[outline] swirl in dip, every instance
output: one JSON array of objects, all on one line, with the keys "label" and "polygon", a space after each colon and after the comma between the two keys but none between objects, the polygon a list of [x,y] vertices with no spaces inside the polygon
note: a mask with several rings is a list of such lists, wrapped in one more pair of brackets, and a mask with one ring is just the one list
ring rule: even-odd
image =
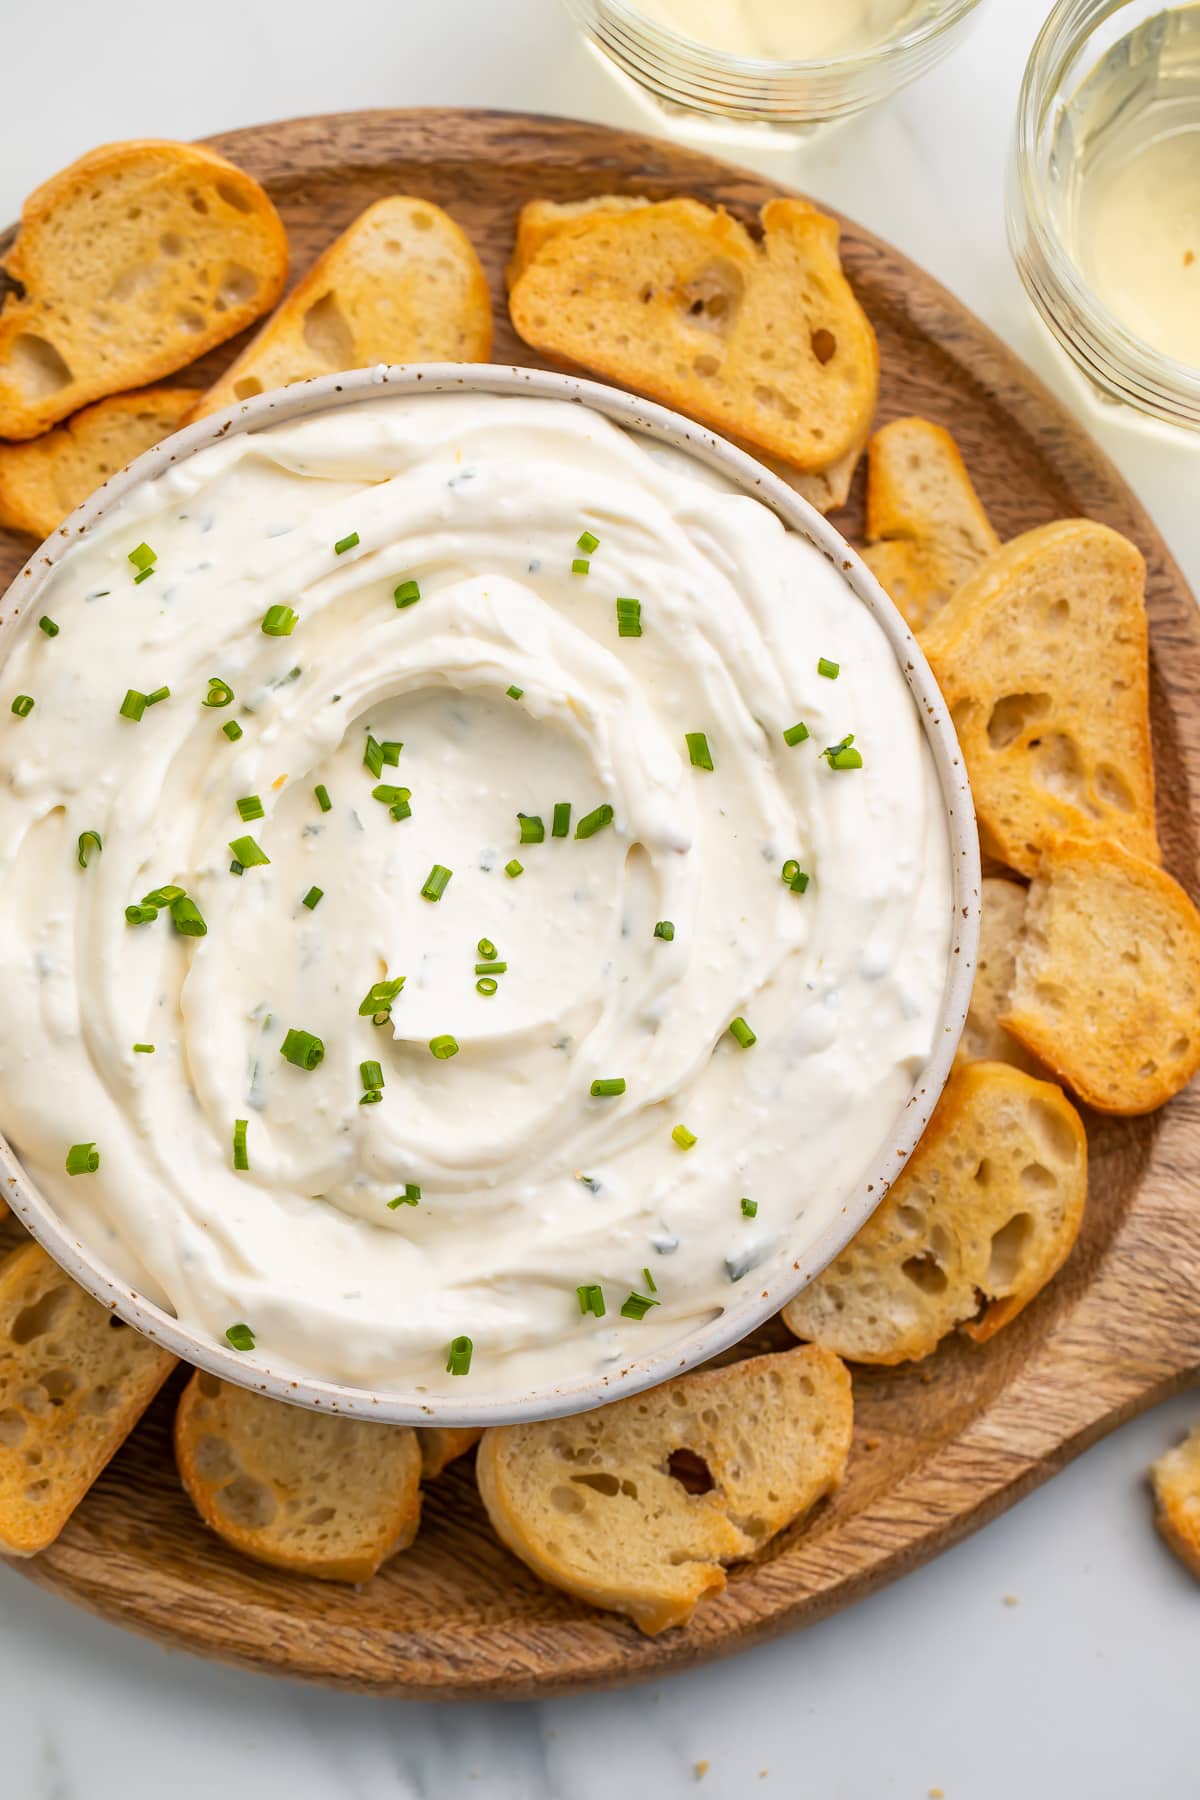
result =
[{"label": "swirl in dip", "polygon": [[476,1392],[510,1396],[618,1368],[720,1313],[741,1283],[793,1266],[879,1154],[930,1052],[950,955],[952,895],[944,804],[914,703],[885,635],[829,562],[766,509],[690,462],[567,402],[465,395],[378,398],[218,442],[133,490],[63,558],[15,636],[0,692],[0,1120],[17,1154],[73,1232],[119,1277],[218,1342],[240,1324],[272,1367],[365,1386],[462,1396],[465,1353]]}]

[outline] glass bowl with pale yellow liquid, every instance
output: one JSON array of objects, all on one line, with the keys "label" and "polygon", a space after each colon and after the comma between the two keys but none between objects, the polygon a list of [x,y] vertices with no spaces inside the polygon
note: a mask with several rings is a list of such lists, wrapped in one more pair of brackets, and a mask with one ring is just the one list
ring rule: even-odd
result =
[{"label": "glass bowl with pale yellow liquid", "polygon": [[892,94],[942,58],[981,0],[635,0],[564,0],[597,49],[669,115],[707,115],[709,121],[805,128],[853,114]]},{"label": "glass bowl with pale yellow liquid", "polygon": [[1146,0],[1058,0],[1032,51],[1020,98],[1009,192],[1009,239],[1020,275],[1044,321],[1088,377],[1105,393],[1174,424],[1200,428],[1200,2],[1165,8]]}]

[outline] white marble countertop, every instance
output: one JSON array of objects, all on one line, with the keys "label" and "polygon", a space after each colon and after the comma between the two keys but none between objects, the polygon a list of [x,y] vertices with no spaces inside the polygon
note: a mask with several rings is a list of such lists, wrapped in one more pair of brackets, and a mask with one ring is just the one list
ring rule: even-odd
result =
[{"label": "white marble countertop", "polygon": [[[240,1674],[162,1651],[85,1617],[0,1569],[0,1800],[425,1800],[481,1793],[493,1800],[598,1800],[615,1792],[674,1800],[697,1789],[716,1800],[785,1793],[813,1800],[920,1800],[939,1788],[949,1800],[1180,1799],[1198,1792],[1196,1685],[1200,1592],[1154,1537],[1144,1468],[1200,1412],[1200,1398],[1183,1396],[1126,1428],[974,1539],[885,1592],[807,1632],[657,1687],[542,1705],[410,1706],[355,1699]],[[193,136],[288,115],[376,106],[458,104],[552,111],[638,127],[646,120],[586,49],[556,0],[343,0],[324,10],[287,0],[108,0],[4,7],[5,106],[0,117],[0,218],[13,218],[27,189],[97,141],[132,136]],[[974,33],[949,62],[889,106],[791,151],[725,152],[837,206],[898,244],[967,301],[1075,406],[1147,502],[1195,588],[1200,589],[1198,454],[1092,400],[1034,324],[1004,248],[1002,184],[1020,71],[1048,0],[986,0]]]}]

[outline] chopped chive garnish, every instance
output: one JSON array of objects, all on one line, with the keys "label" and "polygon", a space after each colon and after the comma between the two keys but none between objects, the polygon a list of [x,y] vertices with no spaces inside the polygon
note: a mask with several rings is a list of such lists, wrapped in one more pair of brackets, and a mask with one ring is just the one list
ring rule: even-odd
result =
[{"label": "chopped chive garnish", "polygon": [[[393,820],[399,822],[411,816],[412,808],[407,798],[402,798],[390,806],[389,811]],[[401,790],[402,793],[407,793],[407,790]]]},{"label": "chopped chive garnish", "polygon": [[421,597],[419,584],[416,580],[410,579],[399,584],[394,591],[394,598],[397,608],[404,608],[419,601]]},{"label": "chopped chive garnish", "polygon": [[836,679],[840,672],[840,665],[836,662],[821,656],[818,660],[817,669],[818,674],[829,679]]},{"label": "chopped chive garnish", "polygon": [[381,1090],[374,1089],[365,1091],[361,1096],[359,1102],[360,1105],[376,1104],[381,1103],[383,1098]]},{"label": "chopped chive garnish", "polygon": [[170,913],[176,931],[181,935],[189,937],[204,937],[207,933],[207,925],[195,904],[187,895],[181,895],[170,902]]},{"label": "chopped chive garnish", "polygon": [[298,621],[299,614],[289,606],[281,603],[269,607],[261,622],[262,634],[279,637],[291,635]]},{"label": "chopped chive garnish", "polygon": [[587,839],[612,823],[614,815],[612,805],[603,803],[581,819],[576,826],[575,839]]},{"label": "chopped chive garnish", "polygon": [[519,877],[524,871],[523,865],[516,859],[511,859],[505,866],[505,873],[508,878],[513,879]]},{"label": "chopped chive garnish", "polygon": [[236,721],[230,720],[222,725],[221,729],[224,735],[232,742],[239,740],[243,735],[243,729]]},{"label": "chopped chive garnish", "polygon": [[102,840],[100,834],[93,830],[87,830],[79,835],[77,849],[77,860],[80,867],[86,869],[92,852],[100,853],[103,848]]},{"label": "chopped chive garnish", "polygon": [[421,1189],[419,1185],[411,1183],[407,1183],[403,1192],[387,1202],[388,1210],[395,1210],[404,1205],[414,1206],[420,1203],[421,1195]]},{"label": "chopped chive garnish", "polygon": [[69,1149],[65,1161],[66,1172],[73,1176],[96,1172],[100,1165],[100,1156],[94,1142],[73,1144]]},{"label": "chopped chive garnish", "polygon": [[470,1369],[473,1351],[472,1339],[464,1335],[453,1338],[449,1346],[446,1368],[448,1373],[453,1376],[466,1376]]},{"label": "chopped chive garnish", "polygon": [[706,734],[702,732],[691,732],[685,734],[691,765],[709,771],[713,771],[714,765]]},{"label": "chopped chive garnish", "polygon": [[758,1208],[757,1202],[751,1199],[743,1197],[740,1201],[740,1207],[742,1215],[748,1218],[753,1218],[757,1216]]},{"label": "chopped chive garnish", "polygon": [[315,1070],[323,1060],[325,1052],[323,1041],[316,1035],[301,1029],[289,1029],[280,1048],[282,1056],[294,1066],[309,1071]]},{"label": "chopped chive garnish", "polygon": [[545,835],[544,823],[541,817],[536,815],[527,815],[518,811],[517,816],[520,833],[520,842],[523,844],[540,843],[544,841]]},{"label": "chopped chive garnish", "polygon": [[802,893],[806,891],[810,878],[806,872],[802,871],[796,859],[790,859],[782,866],[781,879],[795,892]]},{"label": "chopped chive garnish", "polygon": [[360,1063],[359,1068],[362,1087],[366,1090],[378,1090],[386,1086],[381,1064],[376,1060],[365,1060]]},{"label": "chopped chive garnish", "polygon": [[590,1088],[591,1097],[614,1097],[624,1094],[626,1090],[626,1082],[625,1078],[598,1078],[592,1081]]},{"label": "chopped chive garnish", "polygon": [[227,1329],[225,1335],[232,1348],[241,1353],[248,1353],[254,1350],[256,1346],[254,1335],[250,1327],[244,1323],[236,1323]]},{"label": "chopped chive garnish", "polygon": [[369,733],[364,750],[363,762],[373,776],[377,779],[381,776],[383,767],[383,754],[382,745]]},{"label": "chopped chive garnish", "polygon": [[60,628],[58,624],[48,616],[44,615],[39,619],[39,627],[47,637],[53,638],[59,634]]},{"label": "chopped chive garnish", "polygon": [[230,704],[235,697],[231,686],[221,678],[208,678],[208,691],[201,704],[210,708],[222,708]]},{"label": "chopped chive garnish", "polygon": [[569,836],[572,806],[569,802],[554,803],[552,823],[552,836],[556,838],[565,838]]},{"label": "chopped chive garnish", "polygon": [[155,1052],[155,1045],[147,1043],[134,1043],[132,1047],[134,1053],[147,1054]]},{"label": "chopped chive garnish", "polygon": [[459,1047],[457,1040],[451,1034],[443,1034],[435,1037],[429,1041],[429,1049],[434,1058],[440,1060],[447,1060],[458,1053]]},{"label": "chopped chive garnish", "polygon": [[477,963],[475,967],[475,975],[483,975],[507,973],[508,965],[507,961],[490,960]]},{"label": "chopped chive garnish", "polygon": [[177,885],[164,885],[145,894],[142,898],[142,905],[154,908],[169,907],[172,903],[185,896],[185,890]]},{"label": "chopped chive garnish", "polygon": [[506,688],[506,695],[515,701],[519,701],[523,697],[524,689],[514,684]]},{"label": "chopped chive garnish", "polygon": [[572,560],[571,565],[571,572],[576,575],[587,576],[590,571],[590,561],[586,558],[577,558]]},{"label": "chopped chive garnish", "polygon": [[587,1284],[577,1287],[576,1291],[581,1315],[590,1315],[600,1318],[605,1316],[606,1309],[602,1289],[599,1284]]},{"label": "chopped chive garnish", "polygon": [[406,978],[402,976],[374,983],[357,1009],[359,1016],[369,1016],[379,1022],[380,1016],[385,1017],[389,1014],[393,1003],[403,988]]},{"label": "chopped chive garnish", "polygon": [[358,546],[360,542],[360,538],[358,532],[353,532],[334,543],[334,554],[340,555]]},{"label": "chopped chive garnish", "polygon": [[233,1165],[236,1170],[244,1171],[249,1169],[247,1142],[248,1121],[244,1119],[235,1120],[233,1135]]},{"label": "chopped chive garnish", "polygon": [[679,1148],[686,1151],[693,1147],[698,1140],[697,1135],[693,1133],[683,1124],[678,1124],[673,1129],[671,1135],[674,1142]]},{"label": "chopped chive garnish", "polygon": [[156,553],[148,544],[142,542],[132,551],[128,553],[128,559],[137,571],[145,571],[152,567],[157,558]]},{"label": "chopped chive garnish", "polygon": [[631,1292],[620,1308],[621,1316],[635,1320],[642,1320],[651,1309],[661,1303],[657,1299]]},{"label": "chopped chive garnish", "polygon": [[165,685],[147,694],[146,699],[147,706],[156,704],[170,696],[170,687]]},{"label": "chopped chive garnish", "polygon": [[248,835],[229,841],[229,846],[235,858],[243,867],[264,866],[269,864],[271,859],[261,848],[253,837]]},{"label": "chopped chive garnish", "polygon": [[584,529],[577,540],[577,547],[587,555],[591,555],[599,546],[599,539],[588,530]]},{"label": "chopped chive garnish", "polygon": [[756,1035],[744,1018],[739,1016],[733,1019],[729,1027],[729,1031],[743,1049],[747,1049],[757,1042]]},{"label": "chopped chive garnish", "polygon": [[236,877],[240,877],[244,875],[244,865],[235,859],[230,862],[229,869],[229,873]]},{"label": "chopped chive garnish", "polygon": [[479,957],[485,960],[490,960],[495,958],[497,954],[497,948],[491,940],[486,938],[481,938],[477,943],[476,950]]},{"label": "chopped chive garnish", "polygon": [[642,633],[640,600],[633,598],[617,598],[615,603],[618,632],[619,637],[640,637]]},{"label": "chopped chive garnish", "polygon": [[32,696],[22,694],[15,697],[11,706],[11,712],[17,716],[23,718],[28,716],[34,708],[35,702]]},{"label": "chopped chive garnish", "polygon": [[302,905],[311,911],[315,909],[323,897],[323,890],[314,884],[305,894],[302,901]]},{"label": "chopped chive garnish", "polygon": [[403,749],[403,741],[385,740],[380,745],[383,763],[387,766],[397,766]]},{"label": "chopped chive garnish", "polygon": [[452,877],[452,871],[442,865],[434,864],[420,891],[422,896],[432,902],[439,901]]},{"label": "chopped chive garnish", "polygon": [[827,761],[830,768],[836,770],[858,769],[864,765],[861,753],[854,747],[854,734],[848,734],[845,738],[838,743],[823,750],[821,754]]},{"label": "chopped chive garnish", "polygon": [[644,1267],[642,1271],[645,1285],[649,1293],[654,1294],[657,1292],[656,1284],[652,1275],[649,1269]]},{"label": "chopped chive garnish", "polygon": [[125,907],[125,917],[128,923],[135,925],[145,924],[153,922],[157,919],[159,910],[153,906],[132,904]]},{"label": "chopped chive garnish", "polygon": [[786,744],[792,747],[808,739],[810,735],[808,727],[801,721],[783,731],[783,736]]},{"label": "chopped chive garnish", "polygon": [[260,797],[256,794],[237,799],[236,806],[240,816],[245,823],[264,817],[264,810]]},{"label": "chopped chive garnish", "polygon": [[148,702],[147,695],[137,690],[128,689],[119,709],[119,715],[139,723],[143,716]]},{"label": "chopped chive garnish", "polygon": [[138,585],[150,578],[154,571],[152,568],[148,568],[135,575],[133,584]]},{"label": "chopped chive garnish", "polygon": [[321,783],[313,791],[321,812],[326,813],[332,809],[332,802],[325,786]]},{"label": "chopped chive garnish", "polygon": [[485,976],[477,980],[475,984],[477,993],[485,997],[492,997],[498,990],[498,983],[493,977]]},{"label": "chopped chive garnish", "polygon": [[[402,805],[406,806],[411,797],[411,789],[387,784],[378,784],[372,790],[372,797],[379,802],[391,808],[398,808]],[[407,811],[412,812],[410,806]]]},{"label": "chopped chive garnish", "polygon": [[654,937],[668,942],[673,941],[675,934],[674,922],[667,920],[656,922],[653,933]]}]

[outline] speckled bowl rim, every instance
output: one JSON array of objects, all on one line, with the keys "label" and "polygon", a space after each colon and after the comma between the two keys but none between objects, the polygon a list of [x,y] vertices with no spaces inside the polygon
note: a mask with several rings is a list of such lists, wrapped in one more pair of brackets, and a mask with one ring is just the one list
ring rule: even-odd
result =
[{"label": "speckled bowl rim", "polygon": [[390,395],[469,393],[547,398],[578,404],[684,452],[761,501],[825,555],[882,627],[912,691],[940,780],[950,837],[954,899],[951,953],[932,1055],[897,1115],[895,1128],[871,1168],[812,1244],[788,1264],[732,1299],[720,1315],[659,1350],[609,1371],[507,1396],[471,1396],[469,1378],[459,1391],[431,1396],[418,1388],[371,1389],[324,1381],[273,1365],[263,1354],[242,1355],[200,1336],[111,1274],[59,1219],[0,1135],[0,1194],[31,1234],[70,1277],[130,1325],[192,1365],[241,1386],[309,1408],[409,1425],[488,1425],[550,1418],[584,1410],[639,1392],[706,1361],[760,1327],[815,1277],[865,1222],[907,1161],[949,1076],[968,1008],[978,945],[980,896],[979,843],[968,778],[947,707],[918,644],[891,600],[840,533],[800,496],[754,459],[703,427],[661,406],[590,380],[514,366],[430,363],[382,367],[317,378],[250,399],[191,424],[148,451],[98,489],[31,557],[0,601],[0,664],[18,624],[69,547],[87,535],[126,492],[228,436]]}]

